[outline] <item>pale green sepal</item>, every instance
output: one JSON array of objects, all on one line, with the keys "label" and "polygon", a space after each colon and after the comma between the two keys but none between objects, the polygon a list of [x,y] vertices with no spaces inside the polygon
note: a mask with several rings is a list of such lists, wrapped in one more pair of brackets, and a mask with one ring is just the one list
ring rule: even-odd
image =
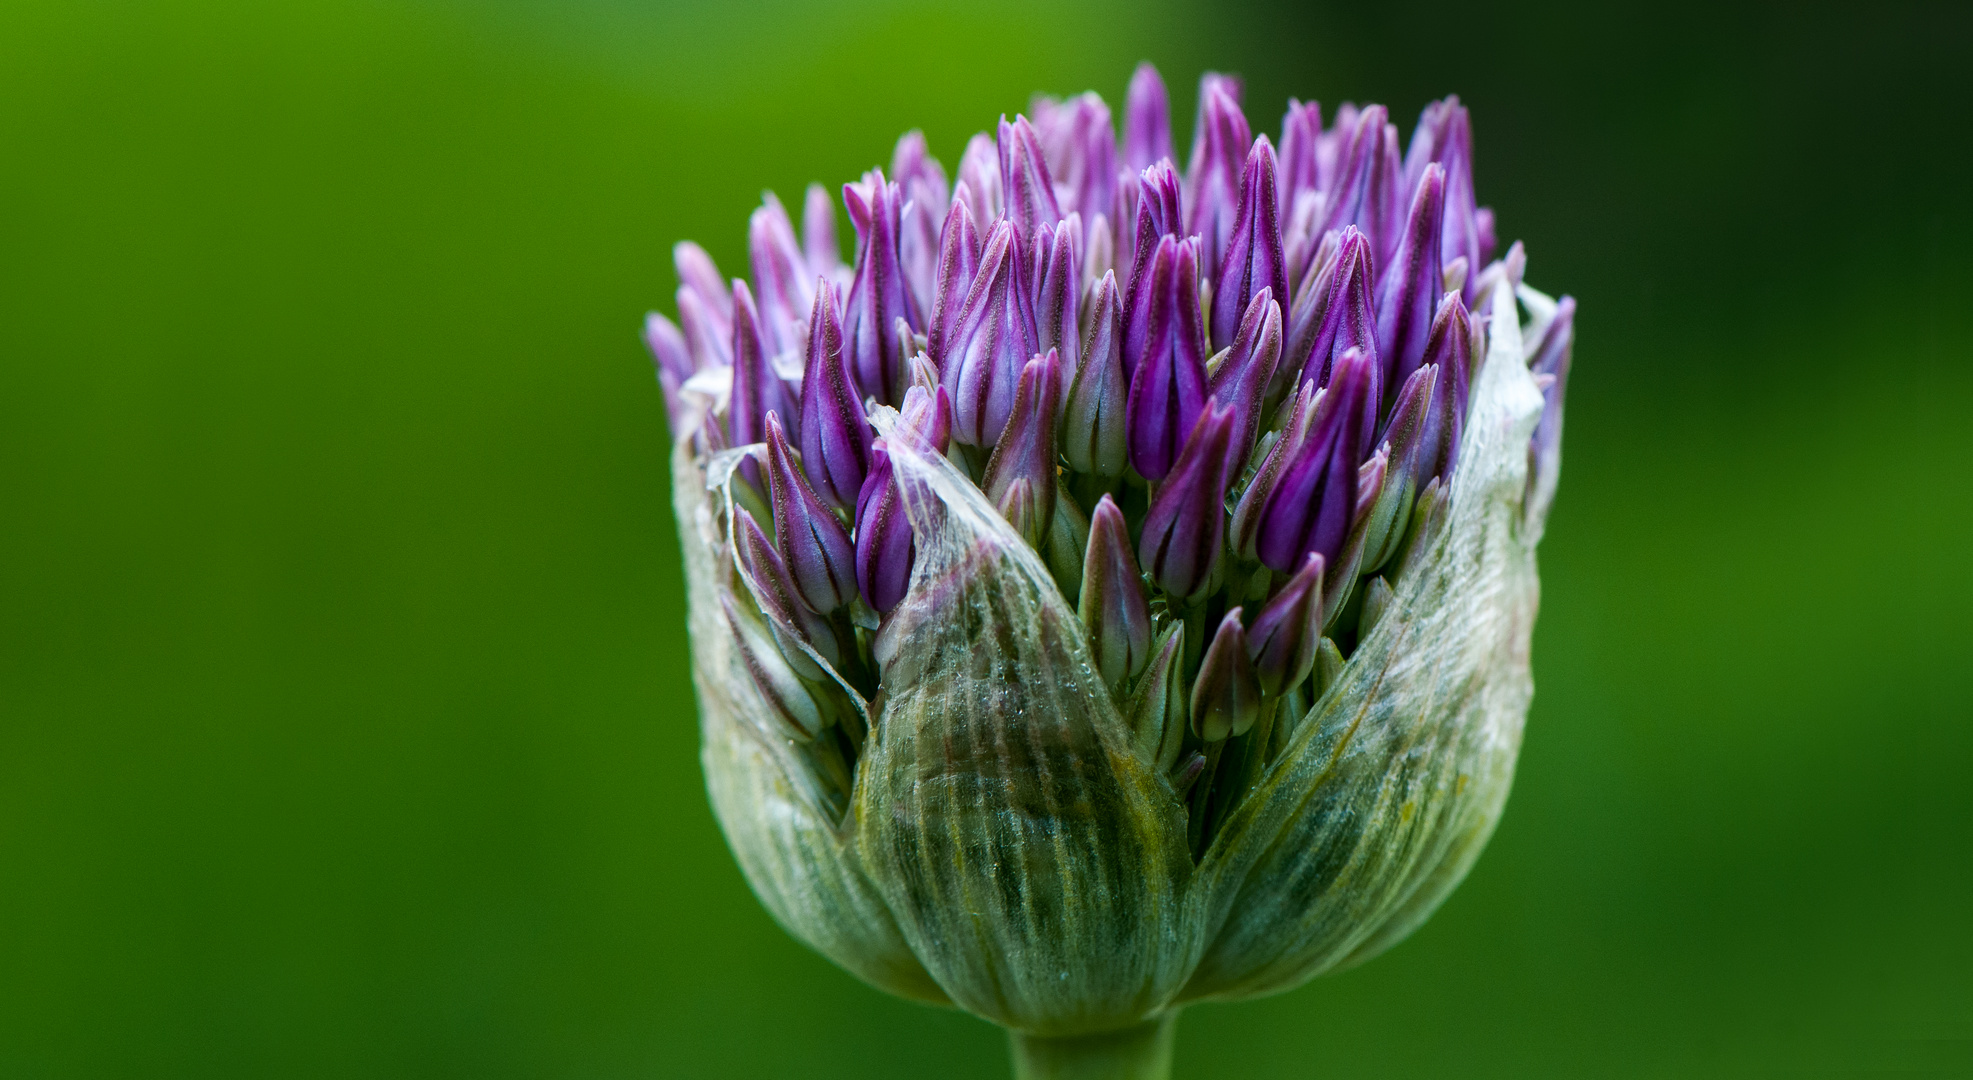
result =
[{"label": "pale green sepal", "polygon": [[1180,670],[1184,649],[1185,623],[1173,620],[1153,643],[1152,658],[1133,691],[1124,711],[1140,757],[1153,764],[1160,774],[1168,774],[1176,762],[1188,724],[1188,700]]},{"label": "pale green sepal", "polygon": [[1047,540],[1046,561],[1065,600],[1072,604],[1079,599],[1083,568],[1090,530],[1089,518],[1062,484],[1057,486],[1055,507]]},{"label": "pale green sepal", "polygon": [[706,473],[694,462],[687,431],[673,449],[673,489],[685,569],[694,681],[699,701],[707,788],[717,817],[748,882],[776,920],[793,936],[873,985],[899,995],[939,1004],[947,1000],[911,951],[878,894],[855,862],[852,842],[830,822],[802,749],[783,734],[736,658],[732,632],[720,611],[719,592],[730,580],[716,495],[708,491]]},{"label": "pale green sepal", "polygon": [[954,1003],[1002,1026],[1042,1035],[1073,1035],[1130,1027],[1164,1009],[1197,958],[1201,937],[1183,921],[1183,897],[1191,871],[1182,813],[1168,786],[1141,756],[1089,656],[1078,615],[1063,600],[1043,563],[974,487],[946,461],[901,445],[890,450],[917,545],[910,589],[881,632],[873,652],[884,657],[883,686],[859,768],[854,811],[862,860],[916,954]]},{"label": "pale green sepal", "polygon": [[1493,828],[1508,792],[1532,688],[1528,648],[1538,600],[1534,547],[1522,519],[1528,440],[1543,403],[1525,366],[1511,289],[1494,290],[1490,350],[1481,371],[1443,526],[1435,529],[1407,566],[1381,618],[1313,708],[1281,757],[1221,831],[1199,868],[1198,913],[1216,935],[1179,1000],[1232,999],[1289,989],[1318,974],[1368,958],[1417,926],[1462,877]]}]

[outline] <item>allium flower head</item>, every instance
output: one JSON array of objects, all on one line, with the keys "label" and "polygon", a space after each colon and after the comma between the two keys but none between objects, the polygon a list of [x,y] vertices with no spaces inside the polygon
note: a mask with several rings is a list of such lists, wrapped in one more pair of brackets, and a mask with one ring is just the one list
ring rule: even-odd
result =
[{"label": "allium flower head", "polygon": [[1530,695],[1529,642],[1538,597],[1534,550],[1555,492],[1576,303],[1528,288],[1521,245],[1495,259],[1492,213],[1474,203],[1472,126],[1456,97],[1427,106],[1405,151],[1384,107],[1289,102],[1280,133],[1251,134],[1236,78],[1206,75],[1189,160],[1174,162],[1165,84],[1147,64],[1134,75],[1120,124],[1097,95],[1047,99],[967,143],[952,180],[914,131],[881,169],[839,188],[855,232],[854,259],[842,263],[828,190],[809,188],[800,231],[771,194],[748,223],[748,280],[728,280],[696,244],[676,247],[678,322],[653,314],[645,326],[676,437],[673,470],[709,791],[727,837],[756,893],[788,931],[877,987],[962,1008],[1010,1029],[1026,1074],[1115,1058],[1114,1075],[1160,1075],[1173,1017],[1186,1003],[1270,994],[1377,954],[1427,918],[1476,858],[1505,802]]}]

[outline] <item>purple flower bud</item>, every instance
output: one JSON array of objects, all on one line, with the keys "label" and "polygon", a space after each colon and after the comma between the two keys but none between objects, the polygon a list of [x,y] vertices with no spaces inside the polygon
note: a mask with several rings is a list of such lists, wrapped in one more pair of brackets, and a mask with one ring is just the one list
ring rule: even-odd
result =
[{"label": "purple flower bud", "polygon": [[1174,164],[1168,159],[1161,159],[1144,169],[1133,178],[1132,186],[1138,194],[1131,206],[1137,234],[1153,241],[1164,235],[1177,235],[1183,232],[1183,184]]},{"label": "purple flower bud", "polygon": [[[928,394],[939,388],[939,380],[936,368],[922,351],[910,358],[909,367],[912,388],[924,389]],[[910,403],[910,397],[907,391],[906,405]]]},{"label": "purple flower bud", "polygon": [[1181,181],[1170,161],[1160,160],[1144,170],[1136,179],[1135,186],[1138,192],[1135,207],[1133,231],[1137,239],[1137,266],[1147,260],[1158,239],[1166,235],[1178,236],[1183,230]]},{"label": "purple flower bud", "polygon": [[1469,276],[1469,267],[1467,261],[1463,256],[1443,265],[1441,279],[1443,290],[1463,293],[1465,284]]},{"label": "purple flower bud", "polygon": [[767,414],[768,475],[777,547],[792,576],[800,596],[811,609],[829,615],[856,599],[855,549],[841,523],[823,503],[795,465],[777,414]]},{"label": "purple flower bud", "polygon": [[703,304],[722,337],[730,332],[731,306],[726,280],[708,253],[699,245],[690,241],[682,241],[673,246],[674,264],[682,289],[691,290]]},{"label": "purple flower bud", "polygon": [[1263,695],[1274,696],[1301,684],[1312,672],[1321,637],[1323,610],[1322,596],[1323,558],[1319,553],[1309,552],[1298,569],[1260,611],[1249,634],[1249,645],[1259,686]]},{"label": "purple flower bud", "polygon": [[1244,462],[1257,434],[1263,407],[1281,354],[1282,322],[1279,305],[1274,302],[1272,288],[1262,288],[1248,305],[1228,353],[1212,377],[1211,390],[1214,399],[1233,409],[1232,466],[1236,473]]},{"label": "purple flower bud", "polygon": [[1112,266],[1118,270],[1127,287],[1129,269],[1134,263],[1136,248],[1136,228],[1141,179],[1140,173],[1124,170],[1119,173],[1115,202],[1108,219],[1113,223],[1114,255]]},{"label": "purple flower bud", "polygon": [[[770,411],[793,417],[796,403],[786,384],[775,371],[765,351],[752,294],[744,282],[737,280],[733,284],[734,323],[732,349],[734,362],[728,410],[728,428],[732,445],[742,446],[763,441],[765,437],[765,418]],[[741,466],[749,481],[759,484],[758,463],[750,459]]]},{"label": "purple flower bud", "polygon": [[836,230],[836,210],[827,190],[820,183],[811,183],[805,193],[802,233],[803,249],[809,264],[811,277],[825,277],[837,284],[843,268]]},{"label": "purple flower bud", "polygon": [[1552,502],[1559,476],[1564,397],[1572,356],[1576,301],[1565,294],[1557,301],[1555,312],[1537,346],[1530,369],[1544,396],[1544,407],[1531,440],[1529,493],[1525,503],[1530,521],[1543,521]]},{"label": "purple flower bud", "polygon": [[1185,191],[1188,209],[1187,232],[1204,240],[1203,265],[1218,268],[1227,248],[1239,208],[1242,166],[1253,138],[1239,104],[1241,88],[1238,79],[1209,72],[1201,77],[1198,120],[1186,177]]},{"label": "purple flower bud", "polygon": [[1360,112],[1354,103],[1346,101],[1338,106],[1331,125],[1322,132],[1316,148],[1318,183],[1321,190],[1333,191],[1339,172],[1339,163],[1344,157],[1348,142],[1360,118]]},{"label": "purple flower bud", "polygon": [[[1445,172],[1445,213],[1441,238],[1441,262],[1446,264],[1463,257],[1471,271],[1483,266],[1491,251],[1491,242],[1482,245],[1472,174],[1472,139],[1469,115],[1455,95],[1427,106],[1422,113],[1406,155],[1404,166],[1407,190],[1414,190],[1428,163],[1439,163]],[[1476,275],[1469,273],[1462,299],[1470,303],[1476,295],[1472,290]]]},{"label": "purple flower bud", "polygon": [[[754,595],[777,637],[792,638],[810,646],[832,666],[841,666],[841,648],[828,619],[810,608],[800,596],[796,583],[775,545],[752,515],[744,509],[735,509],[735,547],[741,566],[754,581]],[[785,646],[781,651],[798,673],[814,681],[828,677],[797,649]]]},{"label": "purple flower bud", "polygon": [[1384,461],[1384,475],[1371,503],[1362,515],[1364,532],[1358,574],[1373,573],[1395,554],[1409,521],[1411,509],[1434,448],[1427,445],[1439,369],[1428,364],[1411,375],[1398,393],[1388,422],[1374,440]]},{"label": "purple flower bud", "polygon": [[[698,289],[682,285],[675,293],[683,335],[695,370],[729,366],[731,362],[730,348],[731,328],[730,312],[723,316],[717,315]],[[730,303],[730,297],[723,297],[723,302]]]},{"label": "purple flower bud", "polygon": [[1409,190],[1415,190],[1427,164],[1436,162],[1443,165],[1450,139],[1453,114],[1459,110],[1457,95],[1428,103],[1421,112],[1404,155],[1404,185]]},{"label": "purple flower bud", "polygon": [[1216,279],[1212,299],[1212,343],[1219,348],[1229,345],[1253,296],[1265,289],[1284,301],[1288,294],[1276,195],[1276,165],[1272,147],[1265,135],[1256,139],[1244,165],[1238,211]]},{"label": "purple flower bud", "polygon": [[1423,440],[1430,427],[1430,418],[1436,410],[1437,389],[1441,372],[1435,365],[1424,365],[1412,374],[1401,387],[1373,442],[1390,448],[1394,469],[1407,469],[1415,472],[1418,466],[1426,462],[1429,448]]},{"label": "purple flower bud", "polygon": [[1209,585],[1223,545],[1225,521],[1224,503],[1230,468],[1229,442],[1233,424],[1233,410],[1209,403],[1199,416],[1174,467],[1153,496],[1142,527],[1140,561],[1158,585],[1175,598],[1184,599],[1197,595]]},{"label": "purple flower bud", "polygon": [[921,130],[913,129],[900,137],[894,149],[891,168],[891,178],[901,189],[907,201],[923,200],[936,211],[942,211],[949,198],[948,181],[942,166],[929,152],[926,140]]},{"label": "purple flower bud", "polygon": [[[1326,313],[1330,289],[1341,244],[1341,232],[1333,231],[1317,235],[1311,233],[1322,205],[1319,193],[1304,196],[1296,212],[1297,219],[1284,239],[1284,251],[1289,267],[1289,277],[1293,298],[1284,308],[1288,330],[1288,350],[1291,357],[1305,357]],[[1298,361],[1282,369],[1299,373],[1300,365]]]},{"label": "purple flower bud", "polygon": [[951,200],[946,177],[937,160],[929,156],[923,134],[915,130],[900,138],[893,156],[892,175],[904,198],[900,220],[899,252],[902,270],[917,311],[928,317],[935,306],[940,226]]},{"label": "purple flower bud", "polygon": [[1160,241],[1141,293],[1148,308],[1136,328],[1127,326],[1123,352],[1125,368],[1131,380],[1126,417],[1130,462],[1147,480],[1163,480],[1179,454],[1181,442],[1193,428],[1206,400],[1205,346],[1197,287],[1197,237],[1178,242],[1167,236]]},{"label": "purple flower bud", "polygon": [[981,476],[980,487],[989,499],[1004,510],[1010,487],[1024,482],[1036,505],[1026,525],[1034,531],[1027,538],[1039,550],[1041,537],[1046,536],[1055,502],[1057,466],[1055,434],[1061,394],[1062,367],[1058,351],[1053,349],[1028,361],[1021,369],[1012,414]]},{"label": "purple flower bud", "polygon": [[1334,567],[1354,520],[1358,493],[1358,467],[1368,453],[1379,395],[1379,373],[1373,359],[1359,349],[1349,349],[1337,361],[1329,385],[1316,403],[1309,433],[1294,450],[1261,514],[1255,552],[1264,564],[1284,574],[1298,567],[1308,552],[1322,553],[1326,565]]},{"label": "purple flower bud", "polygon": [[1386,265],[1377,289],[1376,316],[1376,344],[1378,357],[1385,366],[1386,390],[1401,386],[1424,361],[1426,345],[1443,282],[1440,243],[1444,214],[1444,169],[1436,164],[1428,164],[1420,176],[1412,202],[1408,222],[1392,259]]},{"label": "purple flower bud", "polygon": [[1090,518],[1090,530],[1083,568],[1083,583],[1077,611],[1089,632],[1089,642],[1100,677],[1113,689],[1143,670],[1150,657],[1152,621],[1139,569],[1132,552],[1126,520],[1107,493],[1100,498]]},{"label": "purple flower bud", "polygon": [[1126,414],[1128,383],[1122,364],[1121,302],[1113,272],[1107,272],[1096,286],[1087,348],[1068,395],[1062,421],[1063,454],[1073,469],[1108,482],[1122,476],[1127,465]]},{"label": "purple flower bud", "polygon": [[1382,105],[1372,105],[1357,113],[1352,126],[1344,131],[1340,113],[1334,135],[1346,139],[1339,148],[1334,167],[1334,177],[1325,185],[1325,209],[1320,231],[1339,230],[1354,223],[1364,234],[1371,234],[1375,227],[1372,190],[1380,180],[1388,115]]},{"label": "purple flower bud", "polygon": [[977,133],[969,141],[962,155],[954,198],[966,202],[976,224],[987,227],[999,219],[1005,206],[1002,186],[998,149],[994,140],[983,133]]},{"label": "purple flower bud", "polygon": [[[953,421],[953,407],[949,396],[943,388],[928,380],[921,382],[914,376],[914,386],[907,393],[898,423],[893,429],[890,440],[907,444],[930,456],[943,456],[949,447]],[[929,373],[929,365],[923,365],[923,370]]]},{"label": "purple flower bud", "polygon": [[1456,463],[1470,388],[1472,365],[1472,330],[1468,314],[1457,291],[1450,291],[1443,297],[1435,314],[1425,350],[1425,364],[1438,367],[1438,384],[1423,440],[1425,459],[1420,463],[1420,483],[1432,478],[1449,479]]},{"label": "purple flower bud", "polygon": [[1316,268],[1316,252],[1329,237],[1338,237],[1339,233],[1318,233],[1317,229],[1322,225],[1322,192],[1303,192],[1295,197],[1280,225],[1280,256],[1286,265],[1290,296],[1301,296],[1303,284]]},{"label": "purple flower bud", "polygon": [[[1358,467],[1357,497],[1352,516],[1352,527],[1365,523],[1383,487],[1390,464],[1389,445],[1381,445]],[[1356,577],[1357,562],[1351,561],[1351,578]]]},{"label": "purple flower bud", "polygon": [[1093,289],[1104,275],[1113,271],[1116,266],[1115,237],[1108,217],[1100,212],[1089,220],[1083,252],[1081,282],[1078,290],[1080,297],[1079,311],[1086,314],[1094,305]]},{"label": "purple flower bud", "polygon": [[866,601],[879,613],[888,614],[905,596],[915,555],[914,537],[904,510],[902,492],[895,478],[886,440],[879,438],[872,445],[872,468],[859,494],[855,516],[855,565],[857,582]]},{"label": "purple flower bud", "polygon": [[1399,138],[1395,125],[1386,123],[1383,128],[1372,163],[1362,211],[1365,231],[1372,241],[1373,265],[1381,267],[1391,263],[1403,226],[1410,193],[1402,187],[1402,161],[1399,149]]},{"label": "purple flower bud", "polygon": [[1377,363],[1374,308],[1372,301],[1371,265],[1368,239],[1353,227],[1343,230],[1320,322],[1313,330],[1302,354],[1290,358],[1299,365],[1299,381],[1314,381],[1319,388],[1328,386],[1336,359],[1351,348],[1363,349],[1373,363]]},{"label": "purple flower bud", "polygon": [[1036,305],[1040,350],[1058,349],[1071,377],[1079,367],[1081,342],[1078,318],[1082,288],[1081,260],[1083,249],[1080,214],[1072,213],[1055,227],[1049,239]]},{"label": "purple flower bud", "polygon": [[981,244],[972,214],[963,199],[954,198],[942,226],[935,298],[928,329],[928,351],[931,356],[945,356],[945,344],[958,320],[968,291],[977,273],[981,250]]},{"label": "purple flower bud", "polygon": [[1033,106],[1035,128],[1063,213],[1080,212],[1087,222],[1112,210],[1118,176],[1116,137],[1108,105],[1096,94],[1090,91],[1063,103],[1038,98]]},{"label": "purple flower bud", "polygon": [[948,341],[942,342],[942,354],[930,357],[941,372],[941,383],[952,397],[955,413],[955,437],[963,444],[979,447],[994,446],[1014,408],[1015,391],[1024,363],[1039,351],[1038,331],[1021,267],[1021,252],[1011,223],[1003,220],[990,231],[976,276]]},{"label": "purple flower bud", "polygon": [[853,506],[869,467],[869,447],[873,436],[865,416],[862,396],[844,357],[843,334],[836,308],[836,289],[825,281],[818,288],[801,394],[799,432],[805,472],[831,507],[847,510]]},{"label": "purple flower bud", "polygon": [[1025,116],[1019,116],[1010,124],[1004,117],[1000,119],[997,143],[999,170],[1008,217],[1015,223],[1018,237],[1024,242],[1031,242],[1045,230],[1052,230],[1063,215],[1056,198],[1052,179],[1033,128]]},{"label": "purple flower bud", "polygon": [[1137,67],[1129,84],[1123,140],[1124,166],[1135,172],[1140,172],[1161,160],[1174,158],[1168,94],[1164,83],[1154,66],[1146,61]]},{"label": "purple flower bud", "polygon": [[[896,481],[887,439],[873,441],[871,470],[859,494],[855,517],[855,554],[857,582],[867,602],[880,613],[889,613],[906,594],[915,555],[914,538],[904,507],[902,489]],[[951,402],[943,389],[914,385],[908,392],[891,439],[907,442],[928,454],[944,454],[951,426]]]},{"label": "purple flower bud", "polygon": [[[1182,227],[1179,181],[1169,162],[1161,161],[1144,171],[1135,185],[1139,192],[1135,213],[1133,255],[1129,276],[1125,279],[1123,319],[1126,340],[1141,335],[1151,305],[1155,302],[1148,288],[1150,272],[1161,239],[1168,236],[1176,238]],[[1125,348],[1125,373],[1134,375],[1134,356],[1131,349]]]},{"label": "purple flower bud", "polygon": [[1230,548],[1246,560],[1257,559],[1257,544],[1264,511],[1279,485],[1288,463],[1299,459],[1300,448],[1309,436],[1315,415],[1314,405],[1320,394],[1313,382],[1304,384],[1286,405],[1287,417],[1279,433],[1270,445],[1236,506],[1231,519],[1229,541]]},{"label": "purple flower bud", "polygon": [[758,314],[769,357],[799,354],[803,346],[804,321],[812,307],[817,275],[801,248],[785,210],[771,191],[749,218],[749,260],[759,306]]},{"label": "purple flower bud", "polygon": [[899,248],[901,193],[897,184],[886,182],[881,171],[872,171],[860,182],[843,186],[844,201],[858,235],[858,251],[845,314],[845,345],[859,388],[882,404],[900,404],[906,387],[905,353],[901,352],[892,324],[901,317],[914,328],[925,324],[904,279]]},{"label": "purple flower bud", "polygon": [[662,315],[654,312],[647,315],[644,333],[644,340],[653,357],[658,377],[675,430],[679,419],[678,411],[682,403],[678,391],[697,369],[692,356],[678,327]]},{"label": "purple flower bud", "polygon": [[1279,166],[1279,212],[1286,218],[1300,194],[1320,192],[1320,179],[1317,161],[1317,149],[1322,137],[1321,111],[1319,103],[1312,101],[1305,103],[1291,98],[1283,119]]},{"label": "purple flower bud", "polygon": [[1235,607],[1224,616],[1212,641],[1206,649],[1191,696],[1191,717],[1194,732],[1209,743],[1245,734],[1259,718],[1261,710],[1261,689],[1251,661],[1247,636],[1240,620],[1241,608]]}]

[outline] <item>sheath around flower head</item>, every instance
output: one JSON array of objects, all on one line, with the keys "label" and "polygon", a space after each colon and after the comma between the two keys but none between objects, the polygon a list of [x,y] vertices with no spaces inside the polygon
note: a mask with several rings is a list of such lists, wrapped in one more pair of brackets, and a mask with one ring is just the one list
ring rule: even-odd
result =
[{"label": "sheath around flower head", "polygon": [[1280,133],[1252,135],[1235,78],[1205,76],[1190,157],[1175,162],[1165,84],[1147,64],[1133,76],[1119,124],[1099,96],[1045,99],[966,144],[950,183],[921,133],[899,139],[889,167],[840,188],[857,240],[844,265],[827,188],[808,189],[801,236],[770,194],[745,233],[750,280],[729,282],[696,244],[676,248],[678,322],[653,314],[645,327],[677,440],[673,463],[709,789],[731,846],[758,895],[788,930],[866,980],[902,995],[962,1007],[1016,1032],[1017,1058],[1033,1069],[1064,1045],[1121,1046],[1195,1002],[1270,993],[1375,955],[1422,921],[1470,867],[1505,802],[1531,689],[1527,652],[1536,603],[1534,548],[1555,493],[1576,303],[1527,288],[1521,246],[1494,260],[1492,214],[1474,203],[1472,125],[1456,98],[1427,106],[1405,153],[1385,107],[1289,102]]}]

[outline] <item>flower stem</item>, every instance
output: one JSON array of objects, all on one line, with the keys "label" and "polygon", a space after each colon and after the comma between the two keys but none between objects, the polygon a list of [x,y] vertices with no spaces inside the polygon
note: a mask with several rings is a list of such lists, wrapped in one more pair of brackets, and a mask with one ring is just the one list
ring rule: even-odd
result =
[{"label": "flower stem", "polygon": [[1176,1015],[1175,1011],[1149,1020],[1136,1027],[1093,1035],[1048,1037],[1010,1031],[1015,1080],[1169,1080]]}]

